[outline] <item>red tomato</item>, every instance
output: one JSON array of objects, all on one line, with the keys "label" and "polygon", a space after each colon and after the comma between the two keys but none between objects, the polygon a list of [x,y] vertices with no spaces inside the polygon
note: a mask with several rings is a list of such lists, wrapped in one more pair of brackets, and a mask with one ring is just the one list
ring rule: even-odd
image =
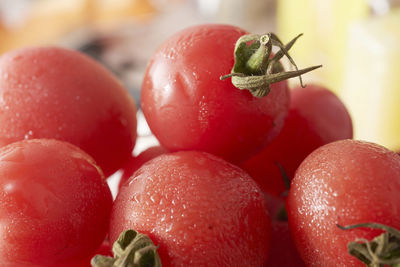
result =
[{"label": "red tomato", "polygon": [[11,144],[0,149],[0,212],[1,216],[0,233],[0,260],[2,266],[28,266],[32,264],[38,266],[73,266],[73,262],[89,257],[103,241],[107,230],[112,203],[111,193],[106,183],[102,172],[91,157],[78,148],[68,143],[54,140],[38,139],[36,140],[27,140]]},{"label": "red tomato", "polygon": [[140,168],[143,164],[157,156],[158,156],[167,152],[168,151],[164,148],[160,146],[155,146],[149,148],[142,152],[137,156],[135,157],[132,156],[122,170],[123,170],[123,173],[121,179],[119,183],[119,188],[131,177],[136,170]]},{"label": "red tomato", "polygon": [[271,92],[265,97],[259,98],[253,97],[249,91],[236,89],[229,80],[221,81],[220,76],[230,73],[234,63],[234,46],[238,38],[247,33],[243,30],[234,26],[222,25],[199,25],[184,30],[171,37],[160,47],[151,60],[146,71],[142,87],[141,105],[145,116],[150,128],[163,147],[171,151],[184,150],[201,150],[220,156],[232,162],[239,163],[258,151],[279,133],[283,125],[289,103],[289,93],[286,81],[273,84]]},{"label": "red tomato", "polygon": [[350,116],[344,105],[337,96],[327,89],[316,85],[309,85],[305,88],[298,87],[292,90],[289,113],[284,126],[280,134],[267,147],[244,163],[241,167],[245,169],[257,182],[264,191],[277,196],[282,194],[286,189],[280,167],[284,169],[289,179],[292,179],[297,168],[304,159],[315,149],[325,144],[338,140],[352,138],[352,124]]},{"label": "red tomato", "polygon": [[336,224],[346,226],[361,223],[374,222],[383,224],[400,229],[400,156],[376,144],[351,140],[344,140],[328,144],[316,150],[305,159],[298,169],[292,182],[287,201],[287,210],[290,229],[297,248],[302,258],[308,266],[366,266],[347,252],[347,244],[359,238],[371,239],[380,233],[380,231],[365,228],[348,231],[344,231],[338,228]]},{"label": "red tomato", "polygon": [[280,221],[272,220],[271,241],[271,246],[268,261],[266,266],[271,267],[304,267],[306,266],[300,257],[296,249],[289,231],[288,223],[284,221]]},{"label": "red tomato", "polygon": [[114,203],[110,225],[110,241],[114,242],[122,231],[126,229],[133,229],[149,235],[155,243],[160,246],[159,253],[163,266],[264,266],[268,257],[270,230],[270,221],[263,194],[256,184],[249,175],[239,168],[215,156],[202,152],[183,151],[170,154],[164,154],[144,164],[122,187]]},{"label": "red tomato", "polygon": [[103,241],[103,243],[97,249],[95,253],[94,253],[89,257],[81,262],[74,262],[74,267],[91,267],[91,259],[96,255],[101,255],[106,256],[113,257],[112,249],[111,245],[108,240],[109,239],[107,239]]},{"label": "red tomato", "polygon": [[289,228],[287,220],[284,216],[286,212],[284,209],[284,201],[282,198],[273,196],[265,193],[265,197],[267,204],[267,208],[271,216],[272,222],[271,236],[270,245],[271,243],[268,261],[266,266],[271,267],[301,267],[305,266],[304,262],[301,259],[296,249],[289,231]]},{"label": "red tomato", "polygon": [[77,52],[59,48],[45,47],[47,48],[30,48],[18,50],[7,53],[0,57],[0,147],[19,140],[37,138],[47,138],[63,140],[78,146],[93,157],[107,176],[120,168],[129,157],[136,141],[136,106],[129,94],[112,74],[95,61],[84,55]]}]

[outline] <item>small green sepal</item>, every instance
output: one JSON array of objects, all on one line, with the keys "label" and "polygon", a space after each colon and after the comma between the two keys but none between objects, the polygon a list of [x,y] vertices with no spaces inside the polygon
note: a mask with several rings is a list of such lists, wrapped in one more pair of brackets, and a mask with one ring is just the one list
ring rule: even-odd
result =
[{"label": "small green sepal", "polygon": [[343,230],[348,230],[360,228],[369,228],[383,230],[384,232],[370,241],[363,238],[359,238],[353,241],[348,243],[348,252],[350,254],[358,259],[369,267],[381,267],[385,266],[394,267],[400,267],[400,231],[396,229],[386,225],[375,223],[362,223],[353,225],[345,226],[337,225],[337,227]]},{"label": "small green sepal", "polygon": [[112,249],[114,257],[110,257],[99,255],[94,256],[91,261],[92,267],[162,267],[161,261],[157,252],[158,247],[156,247],[152,241],[147,235],[131,230],[127,230],[122,232],[117,241],[113,245]]},{"label": "small green sepal", "polygon": [[[302,34],[297,36],[284,46],[277,36],[273,33],[268,33],[263,35],[252,34],[241,36],[236,43],[234,53],[235,63],[230,74],[224,75],[220,77],[221,81],[231,77],[232,84],[237,88],[243,90],[248,90],[256,97],[263,97],[267,95],[271,89],[270,85],[274,83],[289,79],[295,77],[299,77],[301,86],[304,87],[302,80],[301,75],[321,67],[322,65],[315,66],[299,70],[295,62],[288,53],[290,49]],[[286,56],[295,68],[295,70],[285,72],[279,60],[284,56]],[[271,57],[273,47],[278,47],[279,51],[275,55]]]}]

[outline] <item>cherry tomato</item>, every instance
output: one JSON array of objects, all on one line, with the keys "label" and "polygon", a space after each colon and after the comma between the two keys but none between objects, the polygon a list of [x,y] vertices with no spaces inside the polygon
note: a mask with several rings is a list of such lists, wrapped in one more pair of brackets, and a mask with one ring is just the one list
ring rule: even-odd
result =
[{"label": "cherry tomato", "polygon": [[329,90],[317,85],[309,85],[305,88],[298,87],[292,90],[289,113],[284,126],[280,134],[267,147],[244,163],[241,167],[247,171],[257,182],[264,191],[274,195],[280,195],[287,189],[282,178],[282,169],[291,180],[297,168],[304,159],[315,149],[325,144],[338,140],[352,138],[352,122],[349,113],[340,99]]},{"label": "cherry tomato", "polygon": [[215,156],[204,152],[183,151],[174,153],[161,155],[146,163],[123,185],[114,203],[110,225],[110,241],[115,241],[120,233],[126,229],[134,229],[150,236],[156,245],[160,246],[158,250],[163,266],[264,266],[268,257],[270,230],[270,221],[263,194],[251,177],[241,169]]},{"label": "cherry tomato", "polygon": [[201,150],[220,156],[232,162],[237,163],[246,159],[258,151],[279,133],[283,125],[289,103],[289,93],[286,80],[272,85],[272,90],[267,96],[259,98],[252,96],[248,90],[240,90],[234,87],[229,80],[220,81],[220,76],[230,73],[234,63],[234,51],[235,43],[240,36],[247,33],[243,30],[234,26],[224,25],[199,25],[184,30],[174,35],[163,44],[153,56],[146,70],[142,87],[141,104],[145,116],[150,128],[163,147],[171,151],[184,150]]},{"label": "cherry tomato", "polygon": [[91,263],[91,259],[96,255],[101,255],[106,256],[113,257],[112,249],[111,245],[108,240],[109,239],[105,239],[97,249],[95,253],[94,253],[89,257],[85,259],[80,262],[74,262],[74,267],[88,267],[92,266]]},{"label": "cherry tomato", "polygon": [[143,164],[157,156],[158,156],[167,152],[168,151],[164,148],[160,146],[155,146],[147,149],[142,152],[137,156],[136,157],[132,156],[127,163],[122,169],[123,173],[121,179],[119,183],[119,188],[131,177],[136,170],[140,168]]},{"label": "cherry tomato", "polygon": [[78,148],[68,143],[54,140],[35,139],[17,142],[6,146],[0,149],[0,212],[1,216],[0,233],[0,260],[2,266],[27,266],[31,265],[40,266],[73,266],[74,262],[80,259],[89,257],[103,241],[107,231],[109,217],[112,204],[112,197],[102,172],[91,157]]},{"label": "cherry tomato", "polygon": [[93,157],[107,176],[120,168],[129,157],[135,144],[136,138],[136,105],[128,93],[114,76],[99,64],[81,53],[64,49],[51,47],[42,48],[27,48],[6,53],[0,57],[0,147],[19,140],[37,138],[48,138],[66,141],[78,146]]},{"label": "cherry tomato", "polygon": [[366,142],[350,140],[344,140],[331,143],[317,149],[304,160],[298,169],[292,182],[287,201],[287,208],[290,230],[296,246],[302,258],[308,266],[366,266],[362,262],[350,255],[347,251],[347,244],[359,238],[371,239],[380,233],[379,230],[374,230],[363,228],[347,231],[340,230],[336,224],[344,226],[373,222],[387,225],[400,230],[400,157],[392,151],[378,145]]},{"label": "cherry tomato", "polygon": [[268,261],[266,266],[271,267],[301,267],[305,266],[304,262],[301,259],[295,247],[294,243],[290,234],[287,219],[286,211],[284,205],[284,198],[278,197],[265,193],[265,197],[267,205],[267,208],[271,217],[271,238],[270,243],[271,243]]},{"label": "cherry tomato", "polygon": [[266,266],[271,267],[304,267],[306,266],[300,257],[296,249],[289,231],[289,227],[287,221],[282,221],[272,220],[271,241],[271,246],[268,261]]}]

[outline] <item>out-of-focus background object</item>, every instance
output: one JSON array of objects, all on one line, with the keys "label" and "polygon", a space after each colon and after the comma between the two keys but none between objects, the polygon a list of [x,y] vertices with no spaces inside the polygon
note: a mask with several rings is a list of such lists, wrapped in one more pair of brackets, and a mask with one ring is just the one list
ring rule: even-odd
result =
[{"label": "out-of-focus background object", "polygon": [[28,45],[34,45],[47,44],[52,42],[56,42],[65,35],[81,27],[100,26],[107,27],[114,26],[119,23],[129,21],[131,17],[141,21],[149,18],[155,11],[155,7],[151,5],[148,1],[110,0],[4,0],[0,0],[0,53],[13,48]]},{"label": "out-of-focus background object", "polygon": [[0,0],[0,54],[9,50],[30,45],[46,45],[53,44],[81,50],[100,61],[117,74],[131,91],[138,100],[140,86],[145,67],[154,50],[169,36],[183,28],[200,23],[227,23],[236,25],[252,31],[263,32],[275,30],[275,0],[242,0]]},{"label": "out-of-focus background object", "polygon": [[283,40],[287,41],[299,32],[304,32],[304,37],[290,52],[300,65],[324,64],[324,68],[305,77],[308,82],[317,82],[326,86],[339,95],[350,110],[353,120],[355,138],[375,142],[400,152],[400,0],[303,0],[299,1],[279,0],[277,10],[277,24],[278,32]]},{"label": "out-of-focus background object", "polygon": [[348,27],[354,21],[367,16],[368,12],[368,5],[367,0],[299,0],[295,1],[291,0],[279,0],[277,8],[278,20],[278,32],[283,41],[288,42],[299,33],[304,33],[304,37],[291,49],[291,54],[301,66],[309,66],[317,64],[322,64],[325,66],[319,71],[313,72],[305,76],[306,82],[317,82],[325,86],[337,93],[341,90],[341,81],[343,73],[344,59],[343,55],[346,48],[348,36]]},{"label": "out-of-focus background object", "polygon": [[[80,50],[94,57],[119,76],[135,98],[139,101],[142,78],[148,61],[155,49],[168,37],[179,30],[195,24],[206,23],[227,23],[236,25],[255,33],[277,32],[283,42],[287,42],[300,33],[304,33],[290,52],[300,68],[314,65],[323,64],[323,68],[303,76],[306,82],[317,82],[329,88],[340,96],[350,110],[354,122],[355,138],[376,142],[395,150],[400,150],[400,77],[400,0],[0,0],[0,54],[12,49],[29,45],[46,45],[53,44]],[[298,83],[298,79],[293,79],[292,83]]]},{"label": "out-of-focus background object", "polygon": [[372,16],[355,22],[349,27],[349,36],[347,50],[344,51],[344,78],[341,94],[344,101],[352,113],[356,138],[370,140],[400,152],[400,8],[388,8]]}]

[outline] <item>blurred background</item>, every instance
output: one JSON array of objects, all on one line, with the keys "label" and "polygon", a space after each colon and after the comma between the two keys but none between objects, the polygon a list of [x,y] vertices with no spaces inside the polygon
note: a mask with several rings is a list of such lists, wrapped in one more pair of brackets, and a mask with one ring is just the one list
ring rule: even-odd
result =
[{"label": "blurred background", "polygon": [[[323,63],[323,68],[304,76],[306,83],[319,83],[334,91],[346,104],[352,114],[355,131],[355,138],[372,141],[386,146],[394,150],[400,151],[400,0],[0,0],[0,54],[15,48],[31,45],[57,45],[83,51],[99,61],[121,78],[134,97],[139,100],[141,82],[146,65],[155,49],[168,37],[182,28],[201,23],[227,23],[239,26],[251,32],[262,33],[273,31],[278,34],[283,42],[287,42],[300,33],[305,33],[290,53],[300,68]],[[291,86],[297,85],[298,81],[293,79]]]}]

